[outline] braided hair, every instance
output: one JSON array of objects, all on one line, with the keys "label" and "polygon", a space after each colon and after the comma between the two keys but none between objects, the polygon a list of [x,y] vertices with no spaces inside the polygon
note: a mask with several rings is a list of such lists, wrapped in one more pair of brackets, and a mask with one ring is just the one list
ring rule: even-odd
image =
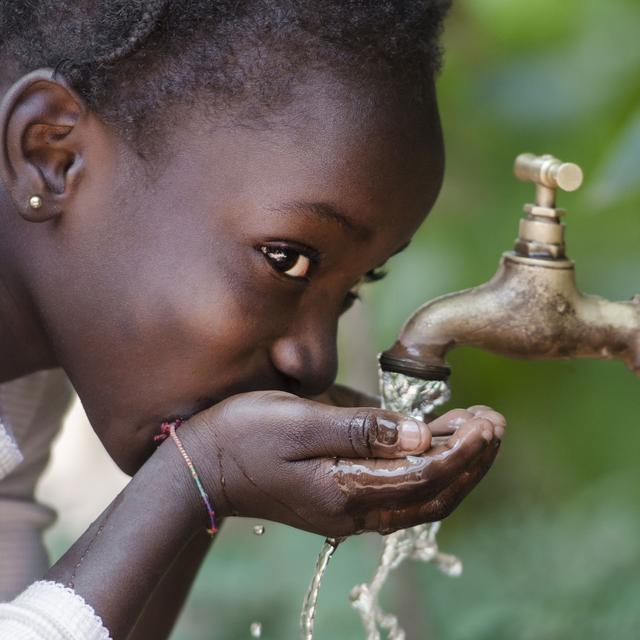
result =
[{"label": "braided hair", "polygon": [[20,74],[48,65],[64,76],[98,114],[124,132],[139,137],[154,122],[151,116],[163,107],[205,96],[210,106],[240,106],[257,117],[289,97],[292,86],[312,70],[330,70],[347,79],[366,82],[402,84],[418,98],[439,69],[442,54],[437,40],[451,0],[76,0],[72,3],[62,3],[57,0],[18,0],[0,3],[0,84],[14,81]]}]

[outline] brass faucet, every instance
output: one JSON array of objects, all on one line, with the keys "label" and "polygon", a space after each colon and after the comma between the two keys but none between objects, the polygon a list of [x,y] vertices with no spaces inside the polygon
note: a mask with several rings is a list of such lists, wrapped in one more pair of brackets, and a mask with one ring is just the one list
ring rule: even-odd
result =
[{"label": "brass faucet", "polygon": [[629,301],[611,302],[601,297],[582,294],[575,284],[575,263],[565,256],[564,225],[560,220],[566,211],[555,207],[556,188],[574,192],[582,184],[582,171],[577,165],[563,162],[549,155],[521,154],[515,161],[515,175],[521,180],[536,183],[535,203],[524,206],[526,215],[520,222],[519,234],[513,251],[503,253],[497,273],[490,281],[471,289],[442,296],[426,303],[408,319],[394,345],[379,357],[382,370],[433,380],[446,380],[451,372],[444,359],[448,351],[459,345],[476,346],[508,357],[532,359],[564,359],[582,357],[621,360],[640,377],[640,293]]}]

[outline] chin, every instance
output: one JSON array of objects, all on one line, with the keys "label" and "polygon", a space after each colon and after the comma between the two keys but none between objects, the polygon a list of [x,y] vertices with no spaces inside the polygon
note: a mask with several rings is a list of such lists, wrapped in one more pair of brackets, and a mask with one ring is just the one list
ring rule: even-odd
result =
[{"label": "chin", "polygon": [[133,414],[128,414],[126,419],[94,414],[94,419],[89,416],[92,425],[108,454],[120,469],[129,476],[133,476],[147,461],[153,454],[158,446],[158,442],[154,441],[154,436],[160,434],[160,428],[163,422],[171,422],[179,419],[184,421],[220,402],[224,397],[201,397],[196,400],[161,410],[154,414],[136,418]]},{"label": "chin", "polygon": [[117,421],[101,425],[94,429],[108,454],[115,463],[126,475],[133,476],[144,465],[157,449],[158,443],[152,438],[159,433],[160,422],[153,420],[132,426],[131,421],[123,422]]},{"label": "chin", "polygon": [[157,448],[156,442],[145,446],[143,450],[139,448],[129,450],[124,452],[120,451],[107,451],[111,458],[124,473],[130,476],[134,476],[153,454]]}]

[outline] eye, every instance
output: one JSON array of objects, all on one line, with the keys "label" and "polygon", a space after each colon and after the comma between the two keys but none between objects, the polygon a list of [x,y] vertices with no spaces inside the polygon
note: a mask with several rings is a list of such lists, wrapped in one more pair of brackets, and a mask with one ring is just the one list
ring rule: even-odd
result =
[{"label": "eye", "polygon": [[295,279],[308,279],[309,274],[312,264],[312,258],[306,255],[301,251],[290,247],[274,245],[262,245],[260,249],[272,268],[283,274]]},{"label": "eye", "polygon": [[344,307],[345,311],[352,306],[354,302],[361,299],[360,290],[364,283],[376,282],[382,279],[387,275],[387,271],[381,268],[377,268],[369,271],[350,289],[346,297]]}]

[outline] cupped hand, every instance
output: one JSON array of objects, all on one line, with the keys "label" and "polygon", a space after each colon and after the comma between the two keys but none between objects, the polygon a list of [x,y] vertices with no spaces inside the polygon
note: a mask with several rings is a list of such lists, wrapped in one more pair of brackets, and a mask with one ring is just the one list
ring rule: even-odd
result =
[{"label": "cupped hand", "polygon": [[[483,406],[452,410],[427,424],[380,408],[342,408],[323,404],[278,391],[238,394],[191,418],[179,429],[220,517],[235,515],[268,519],[323,535],[338,537],[369,530],[383,533],[446,517],[475,486],[488,470],[495,458],[506,424],[501,414]],[[440,443],[431,446],[434,435]]]}]

